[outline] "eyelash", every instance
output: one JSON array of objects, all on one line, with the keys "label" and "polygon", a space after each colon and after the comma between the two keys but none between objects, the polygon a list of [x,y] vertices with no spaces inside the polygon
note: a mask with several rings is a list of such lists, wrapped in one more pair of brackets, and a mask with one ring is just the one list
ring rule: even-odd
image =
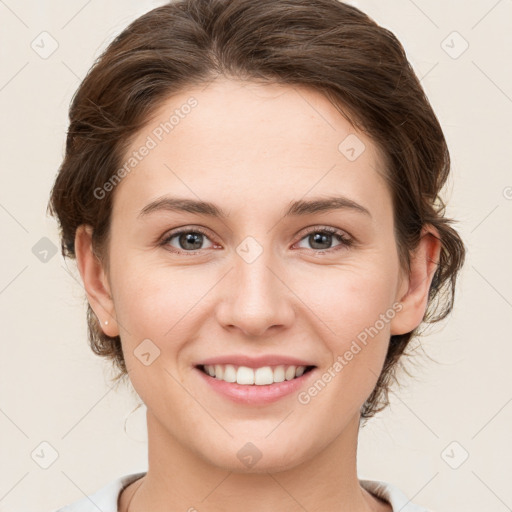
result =
[{"label": "eyelash", "polygon": [[[303,235],[299,242],[308,236],[315,233],[334,235],[341,244],[329,249],[322,250],[308,249],[316,254],[314,255],[319,255],[340,250],[347,249],[354,245],[355,241],[344,233],[332,227],[325,226],[323,227],[314,227]],[[165,246],[175,237],[182,234],[187,233],[201,234],[210,239],[208,233],[204,230],[198,227],[191,228],[181,229],[163,236],[164,237],[158,245]],[[168,250],[176,254],[182,254],[191,256],[199,254],[201,250],[182,251],[172,247]]]}]

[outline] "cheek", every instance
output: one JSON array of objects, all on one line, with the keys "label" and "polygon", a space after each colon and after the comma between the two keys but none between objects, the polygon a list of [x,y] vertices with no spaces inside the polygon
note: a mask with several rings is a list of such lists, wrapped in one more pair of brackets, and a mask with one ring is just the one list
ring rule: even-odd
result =
[{"label": "cheek", "polygon": [[179,386],[172,377],[179,378],[174,365],[191,334],[189,331],[193,307],[204,293],[195,286],[191,286],[190,277],[173,269],[144,264],[136,265],[132,263],[124,267],[117,275],[118,283],[115,300],[116,312],[120,325],[123,352],[127,368],[133,387],[144,402],[152,408],[167,408],[166,404],[158,398],[171,396],[177,404],[182,398]]},{"label": "cheek", "polygon": [[[218,281],[218,276],[210,270],[206,269],[202,272],[191,267],[179,269],[160,264],[149,265],[146,261],[141,260],[139,265],[127,265],[117,274],[118,284],[116,291],[116,314],[120,323],[122,347],[126,364],[133,386],[146,403],[151,403],[154,399],[154,391],[158,389],[160,394],[181,393],[178,384],[174,385],[170,373],[181,382],[182,376],[189,368],[189,359],[187,351],[190,347],[190,340],[198,337],[198,331],[209,316],[211,295],[209,293]],[[147,393],[149,402],[144,399]]]},{"label": "cheek", "polygon": [[373,271],[369,268],[364,272],[341,272],[341,276],[328,288],[324,288],[325,292],[316,294],[317,304],[311,309],[318,312],[322,321],[316,324],[322,328],[324,342],[331,355],[331,360],[325,380],[335,383],[332,389],[344,397],[341,402],[346,406],[351,403],[354,408],[359,407],[373,389],[380,373],[386,356],[390,337],[390,324],[395,315],[393,288],[393,269],[389,268],[387,273],[382,268],[374,267]]},{"label": "cheek", "polygon": [[116,313],[127,333],[140,336],[162,338],[174,335],[187,324],[186,317],[206,292],[208,288],[207,282],[190,272],[182,272],[178,269],[156,265],[151,266],[141,261],[141,265],[127,265],[117,277],[118,281],[116,301]]},{"label": "cheek", "polygon": [[320,280],[310,279],[309,291],[305,295],[305,301],[322,322],[318,323],[326,328],[325,332],[336,339],[342,348],[348,340],[354,338],[366,328],[373,326],[392,306],[394,298],[394,290],[396,286],[396,269],[384,263],[357,267],[334,269],[330,275],[326,275]]}]

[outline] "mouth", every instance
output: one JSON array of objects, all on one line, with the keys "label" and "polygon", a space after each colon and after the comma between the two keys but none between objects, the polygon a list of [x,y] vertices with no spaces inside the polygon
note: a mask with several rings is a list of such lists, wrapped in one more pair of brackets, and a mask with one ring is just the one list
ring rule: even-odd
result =
[{"label": "mouth", "polygon": [[246,366],[230,364],[211,364],[209,365],[197,365],[196,368],[211,378],[228,383],[232,383],[244,386],[269,386],[283,382],[296,380],[307,374],[317,367],[313,365],[306,366],[302,365],[285,365],[265,366],[254,368]]}]

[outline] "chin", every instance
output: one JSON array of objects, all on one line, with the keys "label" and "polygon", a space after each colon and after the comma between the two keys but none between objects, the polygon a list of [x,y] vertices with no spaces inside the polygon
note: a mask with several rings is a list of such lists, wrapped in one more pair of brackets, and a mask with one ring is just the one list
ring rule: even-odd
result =
[{"label": "chin", "polygon": [[271,441],[263,437],[251,441],[251,436],[243,435],[221,445],[217,442],[215,449],[209,450],[206,454],[203,450],[201,456],[210,464],[228,471],[240,474],[258,474],[271,473],[289,470],[307,461],[308,457],[305,451],[304,443],[297,439],[296,444],[286,443],[281,439],[277,438]]}]

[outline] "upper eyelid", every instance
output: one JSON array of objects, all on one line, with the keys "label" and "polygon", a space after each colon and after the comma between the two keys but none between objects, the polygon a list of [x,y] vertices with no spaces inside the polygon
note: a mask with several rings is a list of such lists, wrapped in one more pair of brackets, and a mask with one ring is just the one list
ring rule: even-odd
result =
[{"label": "upper eyelid", "polygon": [[[301,236],[295,243],[297,243],[307,236],[312,233],[325,231],[335,236],[339,236],[349,239],[351,243],[356,243],[356,239],[348,232],[340,228],[335,228],[334,226],[320,225],[307,226]],[[186,226],[181,228],[176,228],[176,231],[172,230],[163,235],[161,239],[162,244],[180,234],[190,232],[198,232],[208,237],[212,243],[216,244],[215,237],[209,236],[209,229],[197,226]],[[198,252],[202,250],[200,249],[196,251],[187,251],[190,252]]]},{"label": "upper eyelid", "polygon": [[203,234],[211,239],[211,238],[215,238],[209,235],[209,231],[205,228],[192,226],[191,228],[186,226],[182,228],[176,228],[176,230],[172,230],[165,233],[161,238],[162,241],[165,241],[177,235],[184,233],[193,232],[197,232]]}]

